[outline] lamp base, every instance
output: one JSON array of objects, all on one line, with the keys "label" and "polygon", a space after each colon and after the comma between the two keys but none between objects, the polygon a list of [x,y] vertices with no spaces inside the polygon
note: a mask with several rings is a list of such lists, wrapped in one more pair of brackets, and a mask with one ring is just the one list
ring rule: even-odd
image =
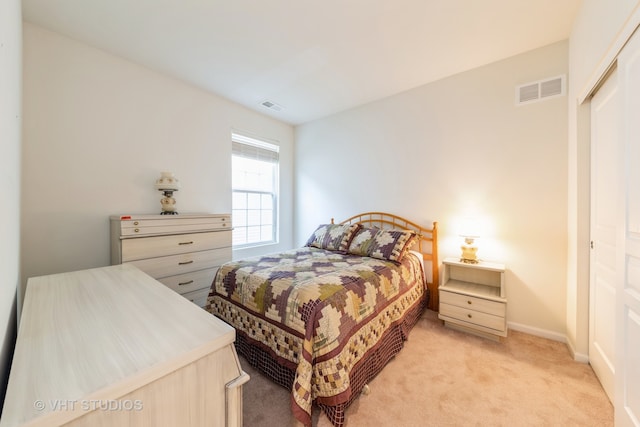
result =
[{"label": "lamp base", "polygon": [[172,197],[174,190],[162,190],[165,196],[161,200],[162,211],[160,215],[175,215],[179,212],[175,211],[176,203],[175,199]]},{"label": "lamp base", "polygon": [[474,244],[474,239],[470,237],[466,237],[465,242],[461,247],[461,252],[460,261],[465,263],[472,264],[478,264],[477,256],[477,252],[478,248]]}]

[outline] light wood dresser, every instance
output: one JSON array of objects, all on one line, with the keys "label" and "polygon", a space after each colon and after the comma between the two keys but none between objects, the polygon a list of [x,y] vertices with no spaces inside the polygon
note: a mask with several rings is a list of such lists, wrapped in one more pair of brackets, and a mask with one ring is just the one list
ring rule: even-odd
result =
[{"label": "light wood dresser", "polygon": [[242,371],[234,348],[235,332],[233,328],[178,295],[132,265],[125,264],[115,266],[37,277],[28,280],[21,320],[0,427],[28,426],[242,426],[242,385],[250,378]]},{"label": "light wood dresser", "polygon": [[111,216],[111,264],[131,263],[191,301],[202,307],[206,304],[206,300],[215,274],[220,265],[232,259],[232,231],[230,214],[205,214],[197,215],[180,215],[131,215]]},{"label": "light wood dresser", "polygon": [[507,336],[507,326],[506,313],[507,301],[505,289],[505,265],[498,263],[491,263],[482,261],[476,264],[465,263],[456,258],[448,258],[443,261],[444,272],[439,290],[440,297],[439,312],[439,318],[443,320],[447,326],[496,340]]}]

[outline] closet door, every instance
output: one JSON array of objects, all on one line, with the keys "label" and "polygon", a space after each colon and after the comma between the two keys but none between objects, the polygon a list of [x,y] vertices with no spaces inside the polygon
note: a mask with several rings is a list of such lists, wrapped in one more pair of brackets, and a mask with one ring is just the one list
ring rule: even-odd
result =
[{"label": "closet door", "polygon": [[616,426],[627,426],[640,425],[640,30],[637,30],[618,57],[618,69],[621,93],[623,98],[621,144],[618,157],[619,170],[618,175],[619,196],[618,203],[619,210],[618,221],[619,226],[617,263],[616,334],[616,363],[615,414]]},{"label": "closet door", "polygon": [[615,384],[615,322],[616,286],[617,208],[618,153],[620,121],[620,96],[617,73],[614,71],[594,96],[591,103],[591,252],[589,316],[589,361],[609,398],[613,403]]}]

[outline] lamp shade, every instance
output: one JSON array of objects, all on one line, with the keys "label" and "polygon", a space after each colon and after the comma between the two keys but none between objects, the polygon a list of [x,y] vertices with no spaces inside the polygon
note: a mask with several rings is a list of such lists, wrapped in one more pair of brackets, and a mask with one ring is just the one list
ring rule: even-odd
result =
[{"label": "lamp shade", "polygon": [[459,235],[466,238],[476,238],[480,237],[480,223],[477,219],[473,218],[466,218],[462,220],[460,226]]},{"label": "lamp shade", "polygon": [[179,181],[172,172],[161,172],[161,177],[155,181],[155,185],[156,189],[160,191],[178,191],[180,187]]}]

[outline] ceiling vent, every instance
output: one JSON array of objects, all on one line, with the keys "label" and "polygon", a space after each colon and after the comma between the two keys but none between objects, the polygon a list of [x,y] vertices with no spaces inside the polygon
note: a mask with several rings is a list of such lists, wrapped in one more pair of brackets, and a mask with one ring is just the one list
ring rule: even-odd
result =
[{"label": "ceiling vent", "polygon": [[264,107],[274,111],[282,111],[284,108],[280,105],[276,103],[266,100],[261,103],[261,105]]},{"label": "ceiling vent", "polygon": [[516,87],[516,105],[521,105],[544,100],[560,96],[564,96],[566,92],[566,75],[524,84]]}]

